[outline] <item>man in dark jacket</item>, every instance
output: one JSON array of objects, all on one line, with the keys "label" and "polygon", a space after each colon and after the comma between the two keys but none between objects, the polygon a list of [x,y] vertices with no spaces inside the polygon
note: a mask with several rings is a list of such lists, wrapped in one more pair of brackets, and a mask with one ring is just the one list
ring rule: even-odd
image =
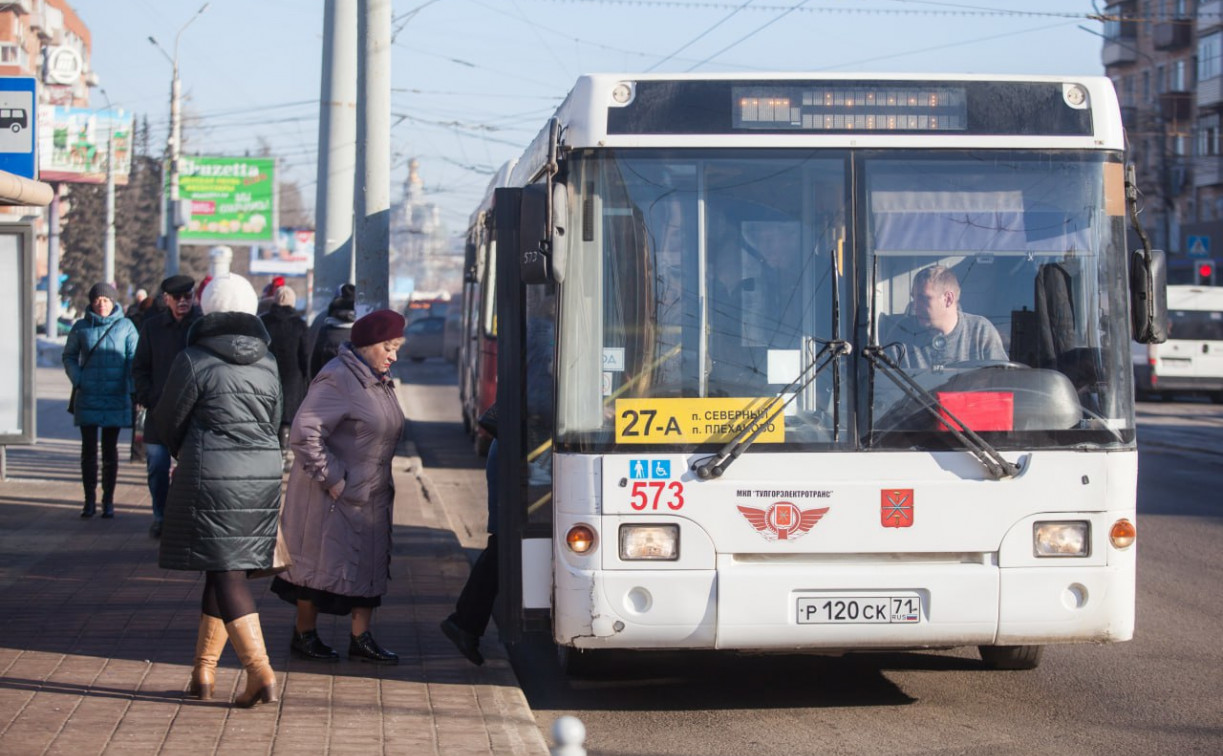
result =
[{"label": "man in dark jacket", "polygon": [[290,468],[291,454],[289,443],[289,431],[294,417],[306,393],[309,353],[306,339],[307,325],[296,309],[296,295],[292,288],[283,285],[272,292],[273,303],[267,311],[259,316],[271,339],[270,349],[277,363],[284,400],[283,416],[280,422],[280,440],[285,472]]},{"label": "man in dark jacket", "polygon": [[338,355],[341,345],[349,340],[352,327],[356,320],[355,301],[352,297],[339,296],[330,303],[324,323],[315,340],[310,361],[310,376],[311,381],[331,359]]},{"label": "man in dark jacket", "polygon": [[[161,285],[166,310],[146,319],[142,326],[132,369],[137,404],[152,411],[161,396],[175,356],[186,347],[188,332],[192,323],[201,316],[201,310],[194,303],[194,281],[190,276],[176,275],[165,279]],[[154,423],[148,422],[145,427],[146,468],[153,509],[153,521],[149,529],[150,537],[160,538],[165,504],[169,488],[171,456]]]}]

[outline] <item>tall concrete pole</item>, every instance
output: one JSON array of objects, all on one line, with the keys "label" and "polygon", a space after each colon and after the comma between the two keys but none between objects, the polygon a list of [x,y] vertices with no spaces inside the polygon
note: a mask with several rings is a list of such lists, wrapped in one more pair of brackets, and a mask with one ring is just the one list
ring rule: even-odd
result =
[{"label": "tall concrete pole", "polygon": [[53,194],[48,210],[48,239],[46,325],[45,334],[51,338],[58,338],[58,326],[60,298],[59,282],[60,268],[60,204],[62,184],[56,183],[53,187]]},{"label": "tall concrete pole", "polygon": [[179,197],[179,162],[181,154],[181,82],[179,76],[178,54],[179,42],[184,31],[201,15],[206,11],[210,3],[206,1],[199,9],[176,33],[172,58],[161,46],[153,35],[148,37],[149,41],[161,51],[172,63],[171,110],[170,135],[168,139],[169,167],[169,189],[165,204],[166,238],[166,276],[172,276],[179,272],[180,258],[178,232],[181,215],[178,211]]},{"label": "tall concrete pole", "polygon": [[314,276],[315,309],[325,310],[339,285],[352,281],[353,202],[356,161],[356,149],[358,0],[325,0],[323,56],[320,103],[318,175],[315,210],[316,222]]},{"label": "tall concrete pole", "polygon": [[357,196],[357,237],[356,280],[359,314],[389,306],[390,188],[390,99],[391,77],[391,0],[361,0],[363,11],[360,26],[362,56],[358,68],[358,81],[363,100],[358,112],[358,142],[361,153],[362,186]]},{"label": "tall concrete pole", "polygon": [[176,43],[173,64],[173,73],[171,93],[171,116],[169,146],[170,150],[169,171],[169,185],[166,210],[167,238],[166,277],[178,274],[180,266],[180,252],[178,234],[179,223],[181,219],[179,209],[180,190],[179,183],[179,169],[181,134],[180,103],[181,97],[181,85],[179,74]]},{"label": "tall concrete pole", "polygon": [[106,223],[103,265],[103,281],[114,284],[115,280],[115,203],[113,123],[108,114],[108,136],[106,170],[105,225]]}]

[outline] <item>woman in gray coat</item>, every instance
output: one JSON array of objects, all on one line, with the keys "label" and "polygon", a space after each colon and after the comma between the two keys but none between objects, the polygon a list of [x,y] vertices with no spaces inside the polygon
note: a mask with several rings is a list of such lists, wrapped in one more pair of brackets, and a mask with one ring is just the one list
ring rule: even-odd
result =
[{"label": "woman in gray coat", "polygon": [[178,463],[168,492],[158,564],[165,569],[206,571],[201,618],[190,691],[204,700],[212,696],[216,664],[228,637],[247,673],[246,689],[233,702],[240,708],[277,700],[275,676],[269,664],[256,607],[247,583],[247,571],[271,568],[276,540],[282,466],[278,436],[283,401],[276,363],[268,351],[269,338],[261,321],[255,315],[259,299],[247,280],[233,275],[213,279],[204,291],[201,306],[204,315],[189,329],[186,348],[174,358],[162,395],[149,416]]},{"label": "woman in gray coat", "polygon": [[339,654],[319,638],[316,625],[319,612],[352,616],[348,658],[383,664],[397,664],[398,656],[375,643],[370,630],[373,609],[379,605],[388,585],[394,493],[391,465],[405,420],[389,372],[403,341],[404,317],[391,310],[379,310],[360,318],[352,327],[350,340],[314,379],[292,425],[290,440],[295,458],[286,490],[282,530],[294,565],[273,581],[272,590],[298,608],[291,649],[295,657],[319,661],[335,661]]},{"label": "woman in gray coat", "polygon": [[118,465],[118,438],[120,430],[131,425],[132,413],[131,397],[134,391],[131,376],[131,368],[139,337],[137,330],[118,305],[118,292],[110,283],[98,283],[89,290],[90,307],[85,315],[72,326],[62,354],[62,363],[74,389],[74,424],[80,428],[82,442],[80,459],[84,501],[81,518],[92,518],[96,512],[99,430],[102,444],[102,518],[112,518]]}]

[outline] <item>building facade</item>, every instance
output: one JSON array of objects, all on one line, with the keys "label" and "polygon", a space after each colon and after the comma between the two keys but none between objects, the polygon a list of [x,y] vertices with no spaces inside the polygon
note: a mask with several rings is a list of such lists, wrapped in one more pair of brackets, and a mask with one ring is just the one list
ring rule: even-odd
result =
[{"label": "building facade", "polygon": [[1182,257],[1223,257],[1223,137],[1223,0],[1106,0],[1102,61],[1118,92],[1139,190],[1142,223],[1154,246],[1167,250],[1172,260]]},{"label": "building facade", "polygon": [[[41,114],[52,106],[89,107],[89,88],[99,83],[91,70],[91,38],[89,30],[66,0],[22,0],[18,2],[0,2],[0,77],[34,77],[37,81],[37,107]],[[45,286],[48,268],[48,244],[49,214],[66,209],[52,198],[61,195],[62,187],[52,185],[47,200],[52,207],[32,206],[19,202],[5,202],[0,209],[0,220],[33,219],[35,234],[35,274],[40,284],[35,309],[37,322],[46,323]],[[39,115],[39,129],[48,127]]]}]

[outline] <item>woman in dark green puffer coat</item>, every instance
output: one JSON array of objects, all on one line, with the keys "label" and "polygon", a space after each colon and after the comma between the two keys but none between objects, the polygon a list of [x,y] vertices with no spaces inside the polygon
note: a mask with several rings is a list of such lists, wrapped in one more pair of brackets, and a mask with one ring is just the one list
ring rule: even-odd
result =
[{"label": "woman in dark green puffer coat", "polygon": [[89,290],[90,307],[84,316],[73,324],[62,354],[62,363],[75,391],[74,423],[81,431],[81,473],[84,495],[83,519],[93,517],[96,511],[99,430],[102,444],[102,518],[112,518],[118,465],[118,438],[120,430],[133,424],[131,397],[134,390],[131,377],[131,368],[139,337],[138,332],[119,306],[117,289],[107,283],[98,283]]},{"label": "woman in dark green puffer coat", "polygon": [[247,686],[234,702],[241,707],[277,700],[275,676],[268,661],[255,604],[247,583],[247,571],[271,567],[276,539],[282,465],[278,435],[283,399],[276,363],[268,351],[269,337],[261,321],[255,315],[259,299],[246,279],[232,275],[213,278],[202,295],[203,317],[193,324],[187,338],[187,347],[174,358],[163,392],[150,416],[178,464],[169,490],[160,545],[160,567],[179,570],[204,570],[206,575],[201,618],[190,691],[201,698],[211,698],[216,663],[228,637],[247,671]]}]

